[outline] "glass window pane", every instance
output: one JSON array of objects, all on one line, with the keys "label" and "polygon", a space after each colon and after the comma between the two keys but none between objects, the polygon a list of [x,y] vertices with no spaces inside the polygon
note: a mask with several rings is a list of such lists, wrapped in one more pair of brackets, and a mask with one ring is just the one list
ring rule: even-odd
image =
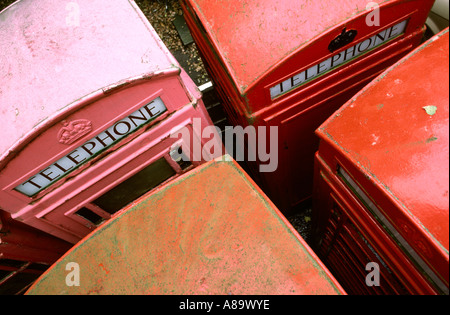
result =
[{"label": "glass window pane", "polygon": [[109,213],[112,214],[120,210],[125,206],[171,177],[176,174],[176,173],[163,157],[161,158],[131,177],[93,201],[93,203]]}]

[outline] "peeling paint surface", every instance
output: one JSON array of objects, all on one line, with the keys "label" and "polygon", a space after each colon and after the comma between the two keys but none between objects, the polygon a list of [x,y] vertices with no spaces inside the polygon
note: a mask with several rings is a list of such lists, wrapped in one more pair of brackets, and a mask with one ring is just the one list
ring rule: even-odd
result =
[{"label": "peeling paint surface", "polygon": [[427,114],[431,116],[435,114],[437,110],[437,107],[432,105],[426,105],[428,106],[424,106],[423,108],[426,112]]}]

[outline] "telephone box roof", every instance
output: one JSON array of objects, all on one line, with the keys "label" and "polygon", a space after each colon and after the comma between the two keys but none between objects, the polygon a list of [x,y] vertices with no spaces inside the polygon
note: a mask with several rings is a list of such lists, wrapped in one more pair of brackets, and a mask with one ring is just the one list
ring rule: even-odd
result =
[{"label": "telephone box roof", "polygon": [[[199,0],[190,0],[192,6],[203,25],[218,53],[224,61],[239,90],[243,91],[256,80],[300,47],[324,32],[335,27],[349,18],[366,10],[367,0],[317,1],[302,0],[296,1],[264,0],[250,0],[246,1],[228,0],[219,1]],[[386,1],[378,0],[373,2],[381,3]]]},{"label": "telephone box roof", "polygon": [[436,240],[448,256],[449,240],[449,47],[448,29],[430,40],[390,68],[371,83],[325,122],[318,130],[318,135],[333,145],[368,175],[423,228]]},{"label": "telephone box roof", "polygon": [[[98,228],[75,246],[38,280],[30,290],[28,294],[88,294],[92,292],[103,294],[305,294],[345,294],[343,290],[319,259],[278,210],[253,182],[228,155],[222,160],[210,161],[137,201],[117,216]],[[60,281],[61,271],[69,262],[77,262],[82,275],[83,285],[68,287],[64,281]]]},{"label": "telephone box roof", "polygon": [[2,140],[0,142],[0,157],[8,156],[8,151],[36,127],[51,122],[56,115],[62,115],[70,109],[73,103],[94,92],[133,78],[152,75],[170,68],[178,67],[176,60],[172,57],[140,10],[133,1],[113,0],[79,0],[72,2],[53,0],[19,0],[0,13],[0,110]]}]

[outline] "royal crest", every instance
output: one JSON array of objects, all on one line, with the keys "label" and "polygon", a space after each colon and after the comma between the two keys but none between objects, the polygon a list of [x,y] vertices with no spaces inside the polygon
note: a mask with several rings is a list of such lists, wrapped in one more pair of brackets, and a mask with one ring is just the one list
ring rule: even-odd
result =
[{"label": "royal crest", "polygon": [[64,128],[63,126],[58,133],[57,138],[59,142],[68,145],[72,144],[74,142],[90,132],[92,129],[92,122],[88,120],[84,119],[78,119],[80,120],[69,121],[71,122],[63,121]]},{"label": "royal crest", "polygon": [[352,42],[355,38],[357,34],[357,30],[351,30],[347,31],[345,27],[341,33],[341,34],[331,41],[328,47],[329,51],[333,52],[343,47]]}]

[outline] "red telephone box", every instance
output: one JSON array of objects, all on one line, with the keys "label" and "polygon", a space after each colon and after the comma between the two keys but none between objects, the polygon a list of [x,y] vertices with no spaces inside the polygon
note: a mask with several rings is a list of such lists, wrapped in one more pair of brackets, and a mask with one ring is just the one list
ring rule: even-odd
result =
[{"label": "red telephone box", "polygon": [[[221,294],[225,295],[262,294],[345,294],[340,285],[323,265],[312,250],[293,228],[280,212],[251,179],[228,155],[199,167],[139,199],[136,203],[86,237],[68,252],[31,287],[27,294],[147,294],[179,294],[198,295]],[[68,263],[76,263],[82,284],[78,286],[64,281]]]},{"label": "red telephone box", "polygon": [[[65,2],[48,0],[38,1],[24,0],[17,2],[1,12],[0,25],[1,68],[0,101],[1,106],[0,175],[0,208],[10,213],[13,218],[72,243],[76,242],[139,196],[211,158],[207,153],[195,149],[194,144],[201,148],[206,141],[213,141],[202,137],[202,128],[212,124],[202,101],[200,92],[162,42],[134,1],[87,1]],[[192,139],[175,137],[179,130],[188,130]]]},{"label": "red telephone box", "polygon": [[[321,140],[319,149],[316,155],[316,167],[313,212],[315,247],[317,253],[348,292],[354,294],[449,294],[449,54],[449,36],[448,29],[434,37],[390,68],[367,86],[324,123],[316,132]],[[374,271],[371,266],[378,266],[379,281],[377,285],[367,274]]]},{"label": "red telephone box", "polygon": [[[318,146],[318,140],[314,135],[314,130],[347,100],[382,71],[410,51],[420,43],[424,30],[424,23],[434,1],[414,1],[396,0],[371,2],[364,0],[338,1],[289,1],[267,0],[235,1],[181,0],[184,15],[216,88],[221,95],[226,112],[231,123],[243,126],[278,126],[278,134],[276,147],[278,151],[278,166],[274,172],[260,172],[261,166],[268,163],[258,156],[255,162],[247,161],[253,176],[278,207],[285,212],[311,197],[312,187],[314,154]],[[255,146],[249,140],[246,146]],[[369,3],[378,5],[368,7]]]}]

